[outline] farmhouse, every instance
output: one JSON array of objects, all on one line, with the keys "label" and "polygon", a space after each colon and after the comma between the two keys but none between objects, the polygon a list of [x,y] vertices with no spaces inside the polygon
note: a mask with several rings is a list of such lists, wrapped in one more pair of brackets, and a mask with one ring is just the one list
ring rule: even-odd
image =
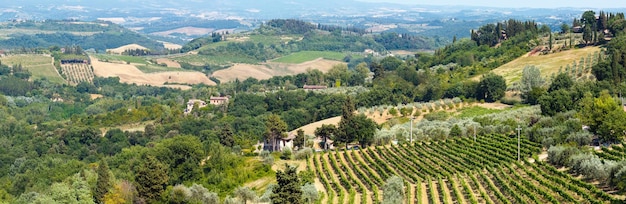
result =
[{"label": "farmhouse", "polygon": [[210,104],[218,106],[217,105],[227,104],[229,100],[229,99],[228,95],[227,97],[212,97],[214,96],[210,97]]},{"label": "farmhouse", "polygon": [[303,88],[305,90],[320,90],[328,88],[326,87],[328,86],[318,85],[304,85]]},{"label": "farmhouse", "polygon": [[[293,141],[296,137],[296,133],[291,132],[286,134],[288,134],[288,136],[284,138],[281,138],[277,145],[276,149],[277,151],[281,151],[286,147],[293,149]],[[271,140],[265,140],[263,144],[263,150],[272,151],[274,146],[274,145]]]},{"label": "farmhouse", "polygon": [[190,113],[192,111],[195,104],[198,104],[199,109],[200,108],[208,106],[206,105],[208,104],[204,101],[195,99],[190,99],[187,103],[187,107],[184,112],[186,114]]}]

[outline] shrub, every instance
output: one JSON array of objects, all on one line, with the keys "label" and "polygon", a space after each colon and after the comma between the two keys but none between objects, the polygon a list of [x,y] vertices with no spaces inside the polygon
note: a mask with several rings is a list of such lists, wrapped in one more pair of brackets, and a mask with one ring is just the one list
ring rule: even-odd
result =
[{"label": "shrub", "polygon": [[292,156],[292,152],[291,148],[287,147],[285,147],[285,149],[284,147],[281,155],[280,158],[284,160],[290,160]]},{"label": "shrub", "polygon": [[294,157],[296,160],[300,160],[307,159],[311,157],[313,153],[312,149],[307,147],[300,150],[295,153]]},{"label": "shrub", "polygon": [[554,165],[560,166],[564,166],[569,163],[569,158],[573,155],[578,153],[579,151],[577,148],[568,146],[551,146],[548,150],[548,162]]},{"label": "shrub", "polygon": [[389,109],[388,113],[393,116],[397,116],[398,114],[398,110],[397,112],[396,108],[393,108],[393,107]]},{"label": "shrub", "polygon": [[404,107],[400,109],[400,113],[405,117],[410,116],[413,111],[413,107]]},{"label": "shrub", "polygon": [[403,179],[397,176],[392,176],[386,180],[386,182],[383,188],[383,202],[381,203],[387,204],[391,204],[402,203],[404,199],[404,184]]},{"label": "shrub", "polygon": [[415,113],[414,112],[413,116],[418,117],[420,116],[422,111],[420,110],[422,109],[417,109]]},{"label": "shrub", "polygon": [[590,133],[586,131],[580,131],[578,132],[570,133],[568,137],[567,137],[565,141],[568,142],[574,143],[579,146],[584,146],[589,145],[592,141],[592,137],[594,136]]}]

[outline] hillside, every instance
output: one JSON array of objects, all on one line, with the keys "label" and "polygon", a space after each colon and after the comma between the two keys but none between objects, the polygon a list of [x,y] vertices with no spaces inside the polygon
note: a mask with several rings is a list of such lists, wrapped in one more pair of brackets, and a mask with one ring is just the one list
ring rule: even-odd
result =
[{"label": "hillside", "polygon": [[143,35],[113,23],[100,21],[89,22],[79,21],[60,21],[50,20],[48,21],[0,22],[0,46],[4,49],[27,48],[38,48],[56,46],[62,47],[72,45],[77,45],[87,49],[93,49],[104,52],[104,50],[118,47],[129,44],[139,44],[152,50],[159,51],[164,49],[164,45]]},{"label": "hillside", "polygon": [[11,66],[16,65],[20,65],[29,71],[32,75],[32,79],[46,79],[50,81],[50,82],[62,84],[66,83],[65,79],[60,75],[56,69],[53,64],[53,59],[51,56],[42,54],[19,54],[15,55],[0,56],[0,62],[5,65],[9,65]]},{"label": "hillside", "polygon": [[141,85],[146,85],[184,89],[190,89],[190,85],[198,84],[217,85],[212,81],[204,74],[199,72],[191,71],[156,70],[152,72],[138,69],[138,66],[145,66],[147,65],[131,63],[130,64],[120,63],[104,62],[94,57],[90,57],[95,75],[101,77],[120,77],[120,82],[125,83]]},{"label": "hillside", "polygon": [[320,58],[304,62],[298,64],[282,63],[273,62],[258,64],[260,65],[248,64],[236,64],[226,69],[218,70],[211,75],[223,82],[228,82],[236,80],[234,79],[244,80],[251,77],[260,80],[269,79],[275,76],[295,75],[300,73],[304,73],[308,70],[315,69],[319,70],[325,73],[333,67],[333,66],[346,63],[330,60]]},{"label": "hillside", "polygon": [[535,66],[540,69],[543,77],[548,78],[554,74],[558,73],[560,69],[564,71],[567,66],[579,62],[581,58],[586,58],[589,56],[597,56],[600,50],[600,47],[592,47],[594,46],[564,51],[552,54],[542,55],[537,55],[529,56],[530,53],[516,59],[493,70],[493,72],[504,77],[508,83],[519,81],[522,75],[522,70],[527,66]]}]

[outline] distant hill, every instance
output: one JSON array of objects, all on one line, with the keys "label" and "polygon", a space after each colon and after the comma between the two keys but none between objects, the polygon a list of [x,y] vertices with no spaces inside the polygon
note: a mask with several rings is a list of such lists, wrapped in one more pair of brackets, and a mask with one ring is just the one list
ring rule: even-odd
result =
[{"label": "distant hill", "polygon": [[46,21],[20,21],[0,23],[0,47],[5,49],[30,48],[35,48],[55,46],[59,46],[78,45],[85,49],[93,49],[104,52],[107,49],[115,48],[129,44],[138,44],[149,49],[158,51],[164,49],[163,44],[138,33],[125,28],[119,25],[108,22],[98,21],[91,22],[75,21],[56,21],[48,20]]}]

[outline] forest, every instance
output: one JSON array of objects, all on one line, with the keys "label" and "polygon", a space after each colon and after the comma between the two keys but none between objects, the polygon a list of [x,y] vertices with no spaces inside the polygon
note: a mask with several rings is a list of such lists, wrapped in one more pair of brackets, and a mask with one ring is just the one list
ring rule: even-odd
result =
[{"label": "forest", "polygon": [[[449,181],[464,181],[476,175],[489,190],[489,199],[512,202],[589,201],[623,203],[617,197],[626,191],[626,163],[622,154],[626,125],[626,114],[618,97],[625,90],[626,36],[623,28],[611,31],[612,39],[607,42],[583,42],[579,46],[602,46],[604,54],[590,69],[596,79],[573,78],[570,72],[561,72],[553,77],[543,77],[538,68],[524,68],[518,90],[512,90],[503,77],[490,71],[531,51],[530,41],[550,34],[535,23],[510,20],[477,28],[471,38],[460,39],[431,53],[419,52],[407,57],[367,57],[351,65],[338,65],[325,73],[315,70],[291,76],[278,76],[263,80],[251,78],[212,86],[195,85],[190,91],[120,83],[120,79],[96,77],[91,81],[72,85],[51,83],[45,79],[30,80],[31,74],[19,65],[0,64],[0,173],[0,203],[243,203],[254,200],[277,203],[321,203],[322,199],[353,202],[359,194],[363,201],[401,203],[410,199],[410,191],[396,190],[421,181],[445,186],[442,177]],[[261,44],[233,43],[220,48],[203,50],[205,56],[223,49],[241,56],[264,60],[281,55],[278,50],[391,49],[414,46],[420,39],[393,34],[364,38],[348,29],[329,31],[309,30],[320,27],[288,21],[276,21],[262,27],[261,31],[304,32],[304,40],[279,48]],[[444,111],[458,108],[463,104],[477,104],[499,102],[513,107],[498,115],[481,115],[470,118],[456,118]],[[535,158],[542,150],[548,153],[547,162],[517,164],[510,139],[523,126],[524,156]],[[257,142],[278,141],[289,131],[297,132],[295,148],[281,151],[258,151]],[[185,113],[189,99],[207,100],[213,96],[231,96],[227,105],[195,106],[189,113]],[[367,111],[384,110],[398,116],[400,121],[377,124],[365,115]],[[298,127],[332,117],[340,117],[338,125],[325,125],[315,130],[315,135],[305,135]],[[310,147],[314,137],[332,139],[337,149],[315,154]],[[535,172],[551,172],[535,179],[543,185],[513,182],[516,171],[531,176]],[[470,130],[489,143],[478,146],[484,151],[498,152],[492,156],[462,146],[472,144]],[[425,154],[431,167],[398,168],[402,162],[426,166],[408,155],[399,159],[400,155]],[[295,161],[305,162],[306,170],[281,166],[273,169],[280,161]],[[262,189],[251,188],[244,185],[262,178],[271,178],[272,182]],[[300,87],[311,84],[331,87],[320,91],[305,91]],[[560,194],[536,194],[544,188],[558,193],[557,181],[567,192]],[[320,192],[312,183],[318,177],[329,193]],[[426,118],[408,129],[410,116]],[[612,24],[624,21],[623,14],[605,14],[613,17]],[[347,179],[368,172],[370,180]],[[607,150],[595,152],[589,145],[597,145]],[[410,144],[408,137],[410,129],[417,142]],[[351,146],[358,146],[362,150],[339,151]],[[80,49],[68,46],[68,56]],[[498,35],[498,30],[506,30],[506,39]],[[372,167],[356,167],[366,160]],[[555,170],[567,166],[567,171]],[[397,140],[399,145],[388,145]],[[459,193],[454,198],[466,197]],[[102,97],[92,98],[93,93]]]}]

